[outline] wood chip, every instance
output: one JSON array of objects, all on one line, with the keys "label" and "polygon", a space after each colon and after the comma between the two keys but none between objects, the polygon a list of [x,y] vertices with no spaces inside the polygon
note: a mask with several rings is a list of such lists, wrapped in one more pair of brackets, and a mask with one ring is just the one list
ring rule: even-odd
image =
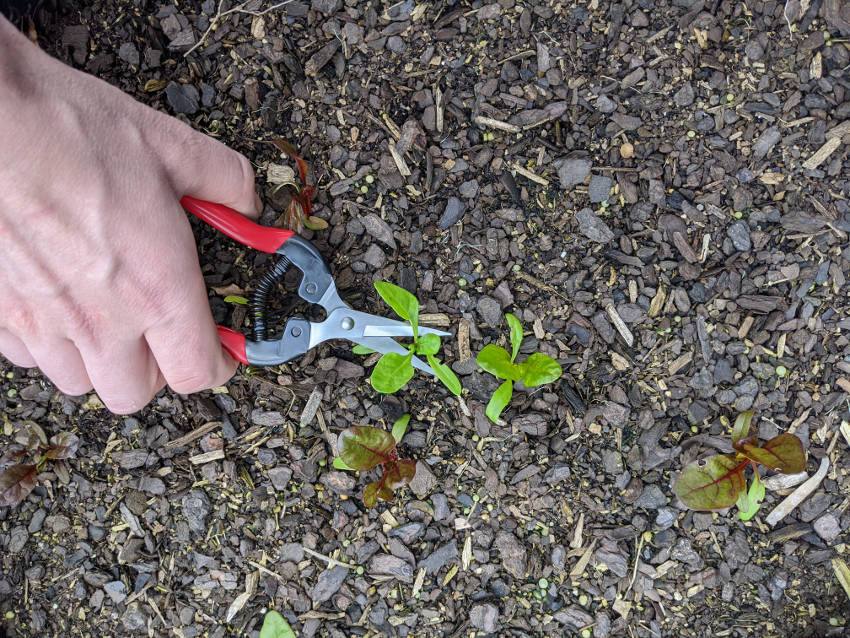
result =
[{"label": "wood chip", "polygon": [[411,175],[411,172],[404,159],[398,152],[393,144],[390,144],[389,147],[390,152],[400,174],[405,178]]},{"label": "wood chip", "polygon": [[850,423],[847,421],[842,421],[840,426],[840,430],[847,443],[848,447],[850,447]]},{"label": "wood chip", "polygon": [[664,305],[666,298],[666,290],[664,286],[659,286],[655,295],[650,303],[650,307],[647,314],[650,318],[656,317],[661,311]]},{"label": "wood chip", "polygon": [[202,437],[206,434],[221,426],[222,422],[220,421],[211,421],[178,438],[168,442],[163,446],[169,448],[182,447],[187,445],[193,441]]},{"label": "wood chip", "polygon": [[830,139],[835,138],[841,139],[845,135],[850,134],[850,119],[848,119],[839,124],[828,131],[827,131],[825,135],[826,139]]},{"label": "wood chip", "polygon": [[807,160],[803,163],[803,167],[807,170],[812,170],[816,168],[830,156],[841,144],[841,138],[837,137],[832,137],[825,142],[821,148],[817,151]]},{"label": "wood chip", "polygon": [[513,163],[511,167],[515,172],[532,181],[544,186],[549,186],[550,181],[546,179],[523,167],[517,163]]},{"label": "wood chip", "polygon": [[323,396],[323,392],[317,385],[313,390],[301,414],[299,421],[302,426],[311,424],[315,417],[321,403]]},{"label": "wood chip", "polygon": [[850,379],[845,378],[841,377],[836,380],[836,384],[846,393],[850,393]]},{"label": "wood chip", "polygon": [[829,459],[825,457],[821,459],[820,466],[815,474],[781,502],[765,519],[768,524],[773,526],[783,519],[789,514],[798,506],[818,487],[825,477],[829,466]]},{"label": "wood chip", "polygon": [[838,558],[833,558],[831,562],[835,574],[846,594],[850,599],[850,569],[842,559]]},{"label": "wood chip", "polygon": [[754,318],[751,316],[747,316],[743,321],[740,326],[738,330],[738,339],[745,339],[754,322]]},{"label": "wood chip", "polygon": [[217,460],[225,459],[225,453],[223,449],[218,450],[215,450],[190,457],[190,462],[195,465],[202,465]]},{"label": "wood chip", "polygon": [[628,346],[631,347],[634,343],[634,336],[617,312],[616,308],[611,303],[605,308],[614,326]]},{"label": "wood chip", "polygon": [[419,315],[419,326],[445,328],[451,325],[450,317],[444,313],[424,313]]},{"label": "wood chip", "polygon": [[765,488],[770,491],[775,491],[785,489],[789,489],[798,485],[809,478],[808,473],[804,471],[796,474],[778,474],[766,478],[762,478],[761,481]]},{"label": "wood chip", "polygon": [[670,364],[668,372],[671,375],[675,375],[679,371],[689,364],[693,358],[693,353],[687,352],[679,357]]},{"label": "wood chip", "polygon": [[459,355],[458,354],[459,361],[464,362],[471,358],[470,335],[470,328],[468,320],[462,317],[458,325],[457,339]]},{"label": "wood chip", "polygon": [[570,547],[573,549],[579,549],[583,544],[584,513],[582,512],[579,517],[573,536],[570,543]]},{"label": "wood chip", "polygon": [[492,128],[512,133],[517,133],[521,132],[520,127],[509,123],[482,116],[477,116],[473,119],[474,123],[485,128]]},{"label": "wood chip", "polygon": [[571,570],[569,576],[573,578],[579,577],[586,569],[592,555],[597,539],[594,538],[590,545]]},{"label": "wood chip", "polygon": [[672,239],[683,258],[690,263],[696,263],[700,260],[697,255],[690,245],[685,237],[680,232],[673,232]]}]

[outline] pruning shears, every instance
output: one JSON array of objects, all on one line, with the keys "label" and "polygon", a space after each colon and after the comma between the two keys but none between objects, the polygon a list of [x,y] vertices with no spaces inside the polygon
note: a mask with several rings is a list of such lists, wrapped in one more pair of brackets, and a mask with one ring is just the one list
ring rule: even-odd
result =
[{"label": "pruning shears", "polygon": [[[410,351],[392,337],[413,337],[412,327],[406,323],[355,310],[341,299],[330,271],[318,250],[309,241],[289,230],[258,225],[227,206],[186,196],[182,198],[181,205],[188,211],[233,239],[253,249],[281,256],[275,266],[262,277],[253,294],[252,307],[254,340],[248,339],[241,333],[220,325],[218,331],[224,348],[239,362],[257,366],[270,366],[284,363],[304,354],[322,342],[334,339],[345,339],[380,353],[393,352],[407,356]],[[292,265],[304,273],[298,289],[299,298],[322,307],[327,313],[324,321],[314,322],[298,317],[289,317],[279,338],[266,340],[265,310],[271,288]],[[411,363],[415,368],[433,375],[434,371],[428,364],[414,356]],[[451,336],[446,332],[421,326],[418,333]]]}]

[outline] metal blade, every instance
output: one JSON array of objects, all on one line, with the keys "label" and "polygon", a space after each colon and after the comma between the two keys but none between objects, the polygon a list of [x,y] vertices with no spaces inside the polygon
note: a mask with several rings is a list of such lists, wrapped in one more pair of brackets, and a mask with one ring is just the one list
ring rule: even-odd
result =
[{"label": "metal blade", "polygon": [[[413,337],[412,327],[408,324],[392,325],[375,325],[374,323],[367,326],[363,329],[363,336],[368,337]],[[438,336],[451,336],[451,333],[423,326],[418,326],[419,335],[428,334],[434,334]]]},{"label": "metal blade", "polygon": [[[392,352],[407,356],[409,353],[408,349],[392,339],[388,337],[360,337],[358,338],[352,338],[351,341],[380,353],[387,353]],[[414,356],[411,362],[414,367],[419,370],[435,376],[433,369],[419,358]]]}]

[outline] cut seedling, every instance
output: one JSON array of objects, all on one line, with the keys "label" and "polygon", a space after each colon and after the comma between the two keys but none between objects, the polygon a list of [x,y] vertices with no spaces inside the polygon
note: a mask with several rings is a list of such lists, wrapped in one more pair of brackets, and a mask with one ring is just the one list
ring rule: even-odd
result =
[{"label": "cut seedling", "polygon": [[[385,353],[374,367],[370,380],[374,388],[380,393],[394,393],[403,387],[413,377],[414,371],[412,360],[414,355],[424,355],[440,381],[457,397],[461,394],[462,387],[456,375],[447,365],[443,364],[435,357],[441,346],[440,336],[432,334],[425,334],[420,337],[418,330],[419,304],[417,298],[405,289],[387,282],[375,282],[376,291],[396,313],[411,324],[413,335],[413,343],[408,346],[408,355],[396,353]],[[369,354],[374,351],[359,345],[353,348],[354,354]]]},{"label": "cut seedling", "polygon": [[403,437],[409,422],[409,415],[405,415],[394,423],[392,434],[381,429],[367,426],[357,426],[345,429],[340,433],[337,443],[338,458],[334,459],[334,468],[365,472],[381,465],[382,473],[381,479],[369,483],[364,491],[363,500],[366,507],[374,507],[378,500],[391,501],[393,497],[393,491],[410,482],[414,478],[416,467],[413,460],[398,458],[396,447]]},{"label": "cut seedling", "polygon": [[[747,411],[738,416],[733,427],[732,442],[735,453],[718,455],[696,461],[686,466],[674,484],[674,492],[688,508],[696,510],[712,510],[728,508],[737,503],[741,520],[750,520],[758,510],[765,494],[765,489],[760,479],[757,467],[760,464],[774,471],[785,474],[795,474],[804,471],[806,459],[802,444],[799,438],[792,434],[785,433],[761,444],[757,436],[748,436],[754,411]],[[745,471],[750,464],[753,469],[753,479],[748,489]]]},{"label": "cut seedling", "polygon": [[497,422],[501,413],[511,400],[514,382],[521,380],[526,387],[534,387],[553,382],[562,376],[562,368],[554,359],[542,353],[533,353],[521,363],[515,363],[523,338],[523,331],[520,321],[513,315],[508,312],[505,316],[510,328],[511,353],[496,344],[487,344],[477,356],[477,363],[486,371],[498,378],[505,380],[493,394],[486,408],[486,414],[493,422]]},{"label": "cut seedling", "polygon": [[36,486],[38,475],[52,459],[54,472],[65,485],[70,481],[69,469],[67,460],[75,454],[80,443],[77,436],[68,432],[59,432],[48,439],[43,429],[33,421],[26,421],[15,435],[15,443],[9,446],[0,460],[0,498],[0,506],[13,506],[22,502]]},{"label": "cut seedling", "polygon": [[291,186],[296,190],[296,194],[290,201],[287,212],[282,218],[284,226],[299,234],[304,227],[314,230],[321,230],[326,229],[328,225],[325,220],[311,215],[311,203],[315,193],[314,188],[307,184],[308,165],[298,154],[294,147],[283,139],[276,139],[271,142],[280,150],[294,159],[297,165],[300,179],[300,185],[294,181],[294,176],[290,179],[287,175],[277,174],[270,181],[276,184],[276,190],[285,186]]}]

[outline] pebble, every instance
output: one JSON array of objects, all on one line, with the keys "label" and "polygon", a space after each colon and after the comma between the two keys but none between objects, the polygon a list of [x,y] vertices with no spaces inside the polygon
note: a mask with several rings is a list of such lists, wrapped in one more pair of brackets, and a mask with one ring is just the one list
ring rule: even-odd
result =
[{"label": "pebble", "polygon": [[138,66],[140,61],[139,51],[133,43],[126,42],[121,44],[118,51],[118,57],[122,60],[133,66]]},{"label": "pebble", "polygon": [[20,552],[24,547],[29,537],[29,535],[25,527],[20,525],[12,529],[8,546],[8,551],[13,554]]},{"label": "pebble", "polygon": [[416,470],[414,477],[409,484],[410,488],[419,499],[423,499],[437,486],[438,482],[436,477],[431,471],[428,465],[421,461],[417,461]]},{"label": "pebble", "polygon": [[342,566],[338,566],[324,570],[319,576],[316,583],[311,593],[311,598],[314,603],[322,603],[330,599],[339,590],[346,578],[349,572],[349,568]]},{"label": "pebble", "polygon": [[492,328],[498,328],[501,322],[502,313],[500,303],[495,299],[489,296],[482,296],[479,300],[477,306],[477,310],[482,319]]},{"label": "pebble", "polygon": [[417,566],[417,569],[425,568],[427,574],[434,574],[450,562],[455,560],[459,555],[457,544],[454,540],[437,548],[426,557],[420,560]]},{"label": "pebble", "polygon": [[175,113],[180,113],[190,115],[196,113],[199,107],[200,96],[196,88],[189,84],[182,84],[172,81],[167,85],[165,90],[167,101]]},{"label": "pebble", "polygon": [[442,493],[434,493],[431,498],[434,512],[433,516],[435,521],[440,521],[447,520],[450,515],[450,509],[448,505],[448,499],[446,495]]},{"label": "pebble", "polygon": [[693,548],[689,539],[682,538],[670,552],[670,559],[686,563],[690,567],[692,571],[697,571],[703,568],[704,564],[703,560]]},{"label": "pebble", "polygon": [[603,94],[598,97],[596,101],[596,109],[603,113],[609,114],[615,111],[618,105],[607,96]]},{"label": "pebble", "polygon": [[289,467],[278,466],[268,470],[268,476],[275,490],[281,492],[286,490],[289,482],[292,477],[292,471]]},{"label": "pebble", "polygon": [[332,15],[336,13],[341,9],[343,4],[342,0],[312,0],[311,3],[312,8],[317,10],[327,15]]},{"label": "pebble", "polygon": [[613,240],[614,234],[606,224],[589,208],[585,208],[574,215],[578,226],[578,232],[591,240],[599,243],[606,244]]},{"label": "pebble", "polygon": [[28,532],[32,534],[39,532],[47,515],[47,511],[43,508],[40,508],[34,512],[27,528]]},{"label": "pebble", "polygon": [[251,416],[251,420],[254,425],[269,427],[275,427],[283,425],[286,422],[284,416],[278,411],[265,411],[260,408],[252,410]]},{"label": "pebble", "polygon": [[414,578],[413,571],[413,567],[406,561],[398,557],[387,554],[376,554],[370,561],[368,571],[373,574],[384,575],[389,575],[404,583],[412,583]]},{"label": "pebble", "polygon": [[773,148],[777,144],[781,138],[781,134],[778,128],[774,126],[765,130],[754,143],[752,149],[753,156],[758,160],[763,159]]},{"label": "pebble", "polygon": [[592,162],[587,159],[568,159],[563,162],[558,169],[558,174],[562,189],[569,190],[575,186],[584,182],[590,174],[592,166]]},{"label": "pebble", "polygon": [[446,230],[452,226],[460,220],[465,212],[466,206],[456,197],[450,197],[447,202],[442,216],[439,223],[441,229]]},{"label": "pebble", "polygon": [[348,495],[352,494],[356,484],[355,478],[350,474],[344,472],[334,471],[330,471],[321,475],[320,482],[334,492],[338,494],[344,494]]},{"label": "pebble", "polygon": [[147,625],[149,616],[145,614],[141,605],[137,602],[131,602],[128,606],[121,618],[124,628],[130,632],[136,632],[144,629]]},{"label": "pebble", "polygon": [[499,626],[498,620],[499,618],[499,610],[494,604],[481,604],[473,606],[469,613],[469,621],[472,626],[486,633],[491,633],[496,632]]},{"label": "pebble", "polygon": [[206,519],[211,511],[212,505],[206,493],[197,489],[182,497],[182,511],[187,520],[190,530],[199,534],[206,532]]},{"label": "pebble", "polygon": [[398,538],[404,545],[409,545],[422,535],[425,526],[421,523],[413,522],[394,528],[388,532],[388,536]]},{"label": "pebble", "polygon": [[471,180],[461,184],[458,189],[460,195],[466,198],[474,198],[478,195],[479,189],[479,184],[477,180]]},{"label": "pebble", "polygon": [[830,542],[836,539],[841,533],[841,529],[839,520],[833,513],[828,513],[823,515],[814,522],[813,526],[816,533],[826,542]]},{"label": "pebble", "polygon": [[138,487],[139,491],[146,492],[155,495],[162,495],[165,491],[165,485],[161,478],[155,477],[143,477],[139,479]]},{"label": "pebble", "polygon": [[602,451],[602,462],[604,470],[607,474],[618,475],[622,473],[624,467],[623,465],[622,454],[616,450],[610,449],[606,449]]},{"label": "pebble", "polygon": [[695,92],[691,83],[687,82],[674,94],[673,99],[675,104],[680,107],[685,107],[690,105],[694,102],[695,96]]},{"label": "pebble", "polygon": [[608,200],[613,182],[610,177],[597,175],[593,175],[590,180],[588,188],[588,192],[589,198],[592,203],[599,203]]},{"label": "pebble", "polygon": [[635,508],[657,509],[667,504],[667,498],[662,490],[655,484],[646,486],[640,496],[634,504]]},{"label": "pebble", "polygon": [[126,588],[123,582],[119,581],[112,581],[105,584],[103,588],[106,593],[116,605],[122,603],[127,597]]},{"label": "pebble", "polygon": [[380,247],[376,243],[372,243],[368,248],[362,259],[369,265],[376,269],[380,269],[385,265],[387,260],[386,255]]},{"label": "pebble", "polygon": [[392,230],[388,223],[375,213],[371,213],[359,220],[362,225],[370,235],[393,250],[397,248]]},{"label": "pebble", "polygon": [[515,578],[519,579],[524,578],[526,570],[526,550],[513,533],[506,531],[501,531],[496,538],[495,545],[499,552],[504,569]]},{"label": "pebble", "polygon": [[279,554],[279,560],[282,562],[300,563],[304,557],[304,550],[300,543],[286,543],[280,547]]},{"label": "pebble", "polygon": [[764,55],[764,50],[761,44],[756,40],[750,40],[746,45],[744,49],[745,54],[749,59],[751,61],[757,61],[761,59]]},{"label": "pebble", "polygon": [[145,450],[129,450],[129,451],[121,453],[119,459],[119,464],[122,469],[133,469],[144,466],[147,461],[149,453]]},{"label": "pebble", "polygon": [[746,221],[742,220],[738,220],[727,229],[727,234],[731,240],[735,249],[741,252],[749,252],[752,246],[750,236],[750,228]]},{"label": "pebble", "polygon": [[666,529],[672,526],[677,517],[676,511],[668,507],[663,507],[658,510],[655,522],[656,526],[661,529]]},{"label": "pebble", "polygon": [[589,626],[593,624],[593,617],[576,604],[561,610],[554,614],[554,619],[559,623],[569,628],[573,632],[577,632],[584,627]]}]

